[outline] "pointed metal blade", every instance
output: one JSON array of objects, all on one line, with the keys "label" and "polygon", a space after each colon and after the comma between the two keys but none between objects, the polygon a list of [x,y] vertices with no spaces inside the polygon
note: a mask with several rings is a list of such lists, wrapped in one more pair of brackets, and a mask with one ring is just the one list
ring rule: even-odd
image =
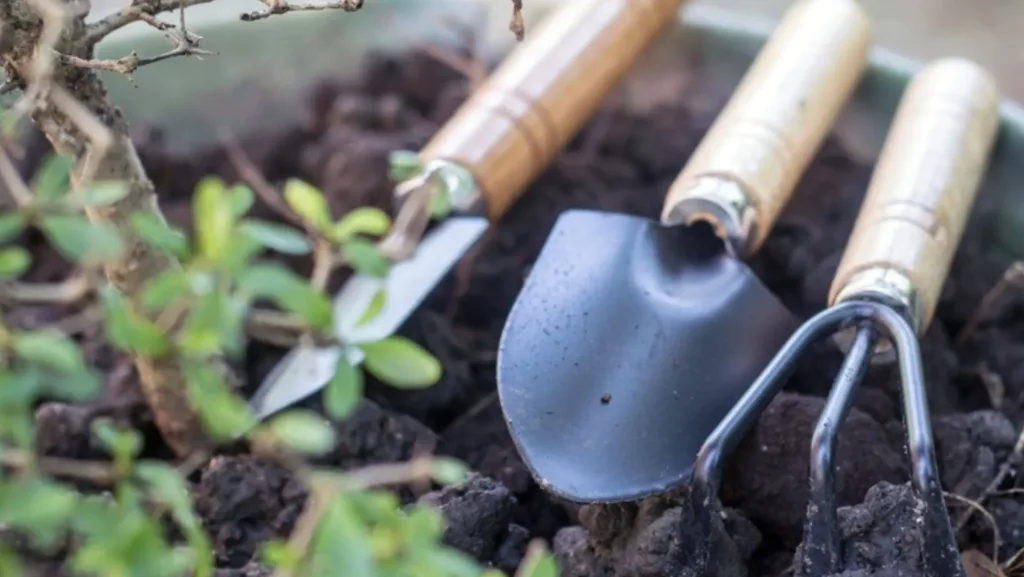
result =
[{"label": "pointed metal blade", "polygon": [[[372,342],[392,335],[416,309],[452,267],[486,231],[490,222],[484,217],[452,216],[425,236],[412,257],[393,266],[388,276],[382,279],[356,274],[342,288],[334,299],[336,334],[345,343]],[[262,419],[305,398],[323,388],[333,375],[340,352],[337,347],[296,347],[285,356],[266,377],[250,402],[258,418]],[[385,290],[385,301],[380,313],[360,325],[359,321],[381,288]],[[349,350],[349,361],[354,364],[362,363],[362,352],[354,347]]]}]

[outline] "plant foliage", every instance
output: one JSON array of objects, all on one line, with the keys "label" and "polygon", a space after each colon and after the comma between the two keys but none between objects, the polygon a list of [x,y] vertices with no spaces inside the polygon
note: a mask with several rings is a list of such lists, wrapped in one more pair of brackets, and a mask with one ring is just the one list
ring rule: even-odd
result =
[{"label": "plant foliage", "polygon": [[[333,332],[335,310],[323,287],[266,258],[267,250],[330,259],[330,266],[350,266],[368,275],[387,276],[389,263],[377,250],[372,238],[385,234],[392,223],[384,212],[363,207],[336,218],[319,190],[297,179],[287,182],[284,199],[309,228],[304,230],[247,216],[255,198],[250,188],[207,177],[196,187],[193,204],[194,233],[190,236],[159,219],[136,214],[124,232],[86,218],[81,209],[118,202],[126,192],[119,183],[97,183],[82,191],[68,191],[68,159],[51,157],[31,182],[35,202],[0,216],[0,282],[13,283],[32,266],[30,253],[16,242],[24,230],[37,229],[60,254],[87,272],[118,255],[137,240],[174,255],[183,265],[148,280],[138,298],[130,299],[107,284],[95,289],[107,342],[122,354],[179,361],[186,377],[188,396],[210,437],[224,442],[242,437],[293,457],[328,453],[336,443],[335,429],[319,415],[295,408],[260,423],[211,360],[242,355],[247,341],[247,325],[257,306],[273,308],[304,336],[336,346],[361,348],[366,370],[397,387],[429,387],[442,376],[438,361],[415,343],[400,336],[356,344],[339,342]],[[87,361],[78,343],[55,326],[23,331],[0,321],[0,566],[0,576],[18,577],[26,566],[25,549],[45,555],[65,554],[69,574],[99,577],[212,577],[214,569],[211,542],[195,510],[183,472],[164,461],[140,458],[144,443],[140,433],[102,420],[94,422],[93,436],[109,454],[109,462],[83,463],[57,474],[36,454],[33,410],[46,400],[85,401],[96,398],[103,375]],[[260,559],[280,574],[296,577],[468,577],[501,574],[442,544],[443,520],[437,510],[424,506],[401,507],[395,495],[366,481],[366,473],[316,469],[305,463],[297,467],[316,501],[311,535],[267,542]],[[357,405],[363,394],[363,370],[342,354],[323,399],[331,418],[345,418]],[[467,472],[459,462],[437,459],[414,470],[440,484],[458,483]],[[524,576],[553,577],[553,560],[543,553],[524,562]],[[381,311],[383,294],[361,313],[363,322]]]}]

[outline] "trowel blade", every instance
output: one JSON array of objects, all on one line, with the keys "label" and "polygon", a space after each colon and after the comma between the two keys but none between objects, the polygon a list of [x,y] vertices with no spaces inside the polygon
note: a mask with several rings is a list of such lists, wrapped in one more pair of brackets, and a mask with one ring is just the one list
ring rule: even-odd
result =
[{"label": "trowel blade", "polygon": [[799,324],[797,320],[743,263],[728,255],[709,227],[668,227],[640,217],[589,211],[569,211],[559,218],[513,307],[501,337],[497,367],[499,399],[519,451],[541,485],[554,494],[576,502],[610,502],[630,500],[663,491],[688,479],[694,459],[704,441]]},{"label": "trowel blade", "polygon": [[[417,308],[453,266],[480,238],[490,225],[485,217],[455,216],[449,218],[425,235],[412,257],[393,266],[385,279],[357,274],[347,281],[334,298],[336,336],[345,343],[356,344],[375,341],[392,335]],[[338,348],[303,347],[293,349],[270,371],[249,403],[258,418],[262,419],[306,398],[324,387],[333,375],[341,352]],[[363,323],[359,322],[375,296],[382,288],[385,294],[383,307],[377,315]],[[348,359],[351,364],[361,364],[362,356],[359,348],[349,348]]]}]

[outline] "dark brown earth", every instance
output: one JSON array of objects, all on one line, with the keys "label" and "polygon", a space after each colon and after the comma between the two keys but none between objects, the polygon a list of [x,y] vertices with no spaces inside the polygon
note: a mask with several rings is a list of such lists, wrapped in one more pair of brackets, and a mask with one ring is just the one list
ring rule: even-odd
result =
[{"label": "dark brown earth", "polygon": [[[570,208],[596,208],[657,218],[663,194],[713,119],[713,111],[696,112],[682,96],[645,114],[629,113],[611,99],[483,242],[482,250],[443,282],[400,332],[426,345],[445,365],[442,383],[424,392],[398,392],[372,382],[367,400],[353,417],[337,425],[343,443],[324,462],[347,468],[434,451],[464,459],[480,474],[463,486],[424,496],[403,490],[405,500],[423,498],[440,506],[450,524],[448,542],[511,573],[531,536],[552,539],[567,575],[687,576],[692,524],[679,504],[686,490],[636,504],[581,508],[556,502],[537,488],[508,438],[494,394],[495,353],[502,324],[528,269],[560,211]],[[336,214],[364,204],[391,209],[386,160],[389,150],[420,148],[467,95],[467,80],[423,52],[414,52],[398,58],[375,58],[355,84],[324,83],[310,95],[306,125],[243,142],[244,149],[273,183],[297,176],[324,189]],[[1012,451],[1024,404],[1024,298],[1010,297],[959,351],[949,344],[986,291],[996,283],[1006,266],[982,254],[984,220],[992,201],[982,196],[959,252],[935,322],[922,342],[945,490],[976,498]],[[810,354],[730,461],[721,495],[727,508],[720,531],[731,536],[722,574],[779,575],[786,573],[800,540],[806,500],[810,433],[841,358],[829,344]],[[843,534],[850,556],[848,575],[921,575],[912,542],[897,551],[888,535],[911,529],[908,515],[899,516],[907,473],[897,379],[891,368],[873,369],[845,426],[839,448],[838,483],[843,510]],[[854,162],[834,139],[828,139],[800,184],[794,199],[751,266],[783,301],[801,316],[820,310],[872,167]],[[219,456],[195,476],[193,489],[197,507],[215,543],[220,577],[265,575],[251,560],[261,540],[289,533],[306,494],[287,471],[244,454]],[[103,453],[88,437],[88,422],[99,416],[113,417],[149,432],[148,454],[167,454],[154,434],[130,369],[103,345],[93,345],[91,355],[112,374],[105,398],[89,407],[46,405],[37,410],[40,446],[47,455],[96,458]],[[200,151],[185,159],[162,152],[159,128],[137,127],[140,151],[167,215],[177,225],[188,226],[191,190],[200,177],[212,173],[234,181],[238,175],[221,150]],[[989,502],[1003,535],[1002,559],[1024,545],[1024,507],[1012,497],[1001,496]],[[253,343],[246,362],[247,394],[284,351]],[[992,552],[992,531],[978,517],[960,532],[961,543]],[[32,279],[58,279],[65,265],[40,246]],[[25,323],[60,312],[24,311]],[[988,394],[984,383],[1001,382],[1002,397]],[[264,205],[256,206],[263,217],[276,218]],[[288,261],[304,270],[309,263]]]}]

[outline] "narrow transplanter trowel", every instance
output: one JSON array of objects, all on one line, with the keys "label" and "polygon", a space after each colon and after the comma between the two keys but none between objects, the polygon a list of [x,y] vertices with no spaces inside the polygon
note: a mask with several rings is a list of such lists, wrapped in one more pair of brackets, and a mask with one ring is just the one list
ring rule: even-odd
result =
[{"label": "narrow transplanter trowel", "polygon": [[[674,21],[684,0],[573,0],[564,2],[500,66],[419,153],[420,172],[396,188],[396,198],[402,203],[391,234],[385,240],[389,253],[400,255],[386,280],[356,274],[335,297],[336,334],[345,343],[372,342],[393,334],[459,259],[514,202],[580,128],[645,49],[669,23]],[[292,350],[268,375],[251,401],[257,417],[264,418],[303,399],[324,387],[335,371],[341,349],[300,346]],[[424,236],[437,195],[445,195],[458,216],[449,217]],[[386,296],[381,312],[365,323],[358,322],[382,288]],[[352,363],[360,363],[359,350],[353,347]]]}]

